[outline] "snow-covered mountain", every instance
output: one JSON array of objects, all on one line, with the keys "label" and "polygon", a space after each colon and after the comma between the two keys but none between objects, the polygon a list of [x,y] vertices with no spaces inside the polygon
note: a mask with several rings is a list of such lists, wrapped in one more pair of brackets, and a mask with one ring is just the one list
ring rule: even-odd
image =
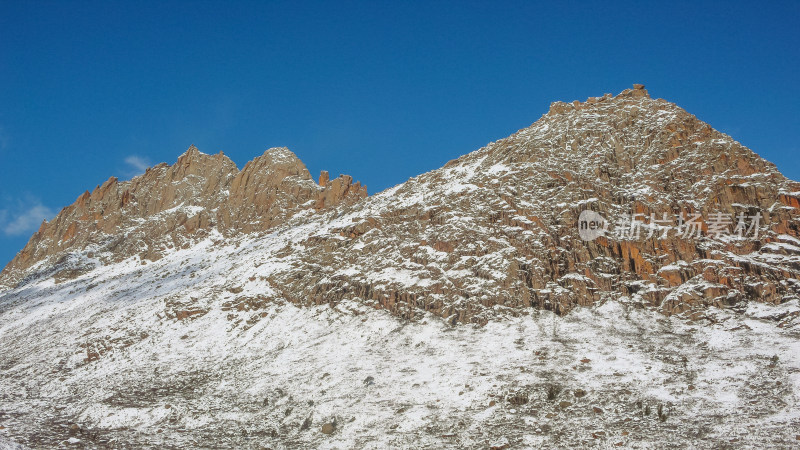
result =
[{"label": "snow-covered mountain", "polygon": [[173,166],[163,164],[128,182],[111,179],[44,224],[0,276],[0,445],[133,447],[514,448],[549,446],[701,447],[795,445],[800,437],[800,184],[784,178],[772,164],[672,103],[651,99],[642,85],[618,94],[554,105],[532,126],[372,197],[348,176],[314,181],[301,161],[288,149],[271,149],[239,170],[225,155],[204,155],[192,146]]}]

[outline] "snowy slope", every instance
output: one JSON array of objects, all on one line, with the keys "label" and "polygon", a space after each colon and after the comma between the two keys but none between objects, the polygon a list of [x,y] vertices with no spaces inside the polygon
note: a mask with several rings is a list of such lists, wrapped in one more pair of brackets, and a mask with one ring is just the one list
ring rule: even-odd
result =
[{"label": "snowy slope", "polygon": [[[356,301],[302,308],[285,301],[258,301],[270,288],[258,279],[281,262],[260,259],[269,247],[282,247],[293,237],[289,233],[222,244],[210,239],[151,264],[132,259],[57,285],[47,278],[0,297],[0,372],[1,436],[32,446],[51,446],[79,438],[77,445],[196,447],[438,448],[559,445],[623,445],[633,447],[735,446],[793,445],[800,422],[800,344],[797,325],[800,306],[795,300],[778,306],[753,305],[741,312],[712,309],[702,321],[665,316],[642,306],[641,299],[625,297],[563,316],[535,310],[480,326],[450,326],[433,316],[406,322]],[[230,303],[244,293],[256,296],[248,306],[232,307]],[[546,399],[550,385],[562,389],[553,400]],[[334,434],[321,433],[322,425],[336,422]],[[656,415],[660,404],[668,416],[663,422]],[[191,312],[178,320],[178,311]]]}]

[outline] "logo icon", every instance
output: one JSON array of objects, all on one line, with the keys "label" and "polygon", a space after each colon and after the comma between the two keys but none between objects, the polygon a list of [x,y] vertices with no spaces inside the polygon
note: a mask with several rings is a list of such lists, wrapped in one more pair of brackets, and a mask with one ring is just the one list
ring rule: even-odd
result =
[{"label": "logo icon", "polygon": [[588,210],[584,210],[580,215],[578,221],[578,230],[581,239],[585,241],[591,241],[599,237],[604,236],[608,229],[608,223],[602,215],[594,211]]}]

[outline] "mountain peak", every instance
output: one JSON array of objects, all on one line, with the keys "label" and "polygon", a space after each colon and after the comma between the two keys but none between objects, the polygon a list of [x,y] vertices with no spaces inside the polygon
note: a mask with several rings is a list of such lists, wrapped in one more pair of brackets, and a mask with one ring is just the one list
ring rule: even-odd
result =
[{"label": "mountain peak", "polygon": [[275,158],[283,158],[295,160],[299,160],[296,154],[286,147],[269,147],[264,153],[264,155],[269,155]]},{"label": "mountain peak", "polygon": [[551,104],[548,114],[559,114],[570,111],[581,110],[601,104],[606,105],[616,104],[613,102],[623,102],[638,99],[646,99],[651,100],[651,97],[643,84],[634,84],[632,89],[626,89],[621,92],[617,96],[607,93],[599,97],[589,97],[586,101],[582,102],[575,100],[571,102],[556,101]]},{"label": "mountain peak", "polygon": [[312,178],[305,165],[297,156],[294,152],[285,147],[276,147],[268,149],[260,156],[249,162],[241,172],[258,172],[264,175],[270,175],[274,182],[276,177],[282,179],[288,176],[300,176],[301,178],[311,180]]},{"label": "mountain peak", "polygon": [[178,157],[178,161],[195,158],[204,154],[193,144],[191,144],[187,150]]}]

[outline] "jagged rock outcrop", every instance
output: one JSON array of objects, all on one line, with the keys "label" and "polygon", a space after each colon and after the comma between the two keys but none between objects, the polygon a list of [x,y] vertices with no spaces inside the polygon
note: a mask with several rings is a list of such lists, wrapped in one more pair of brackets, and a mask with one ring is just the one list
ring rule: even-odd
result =
[{"label": "jagged rock outcrop", "polygon": [[224,230],[233,230],[245,232],[262,231],[270,228],[277,223],[283,222],[297,212],[299,208],[316,198],[321,189],[313,180],[305,165],[290,151],[285,148],[269,150],[261,156],[247,163],[231,182],[228,200],[219,213],[220,224]]},{"label": "jagged rock outcrop", "polygon": [[161,164],[147,170],[144,174],[124,183],[113,177],[92,191],[83,193],[74,204],[63,209],[50,223],[44,222],[25,247],[6,267],[0,276],[0,283],[11,285],[16,284],[33,265],[43,270],[58,262],[65,263],[70,252],[83,251],[105,263],[119,261],[135,254],[144,260],[155,260],[168,251],[178,248],[186,248],[213,229],[227,235],[265,231],[303,210],[312,211],[358,200],[367,196],[366,188],[344,176],[323,187],[314,182],[305,166],[294,153],[285,148],[273,148],[247,164],[241,172],[225,154],[206,155],[192,145],[173,165]]},{"label": "jagged rock outcrop", "polygon": [[327,172],[320,177],[321,182],[325,189],[317,195],[315,206],[318,210],[344,203],[349,204],[367,197],[367,188],[358,182],[353,183],[352,177],[348,175],[341,175],[337,178],[333,180],[329,180],[327,176]]}]

